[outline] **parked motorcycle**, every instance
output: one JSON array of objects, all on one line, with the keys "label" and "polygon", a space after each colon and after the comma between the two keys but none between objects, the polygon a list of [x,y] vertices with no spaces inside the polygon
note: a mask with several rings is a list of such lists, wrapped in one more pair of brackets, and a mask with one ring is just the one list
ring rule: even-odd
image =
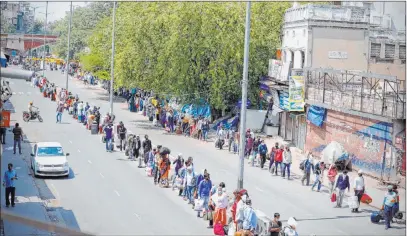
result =
[{"label": "parked motorcycle", "polygon": [[41,122],[43,122],[43,120],[39,113],[39,111],[33,113],[32,117],[30,113],[31,112],[24,111],[23,114],[23,120],[26,122],[30,122],[28,121],[37,119]]}]

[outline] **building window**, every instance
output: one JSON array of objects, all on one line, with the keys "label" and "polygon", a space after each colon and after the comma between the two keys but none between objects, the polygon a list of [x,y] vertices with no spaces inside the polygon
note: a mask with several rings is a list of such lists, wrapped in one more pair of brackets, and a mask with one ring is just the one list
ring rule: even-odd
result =
[{"label": "building window", "polygon": [[292,36],[293,37],[295,37],[295,31],[293,29]]},{"label": "building window", "polygon": [[400,45],[399,48],[399,58],[402,59],[406,59],[406,46],[404,45]]},{"label": "building window", "polygon": [[302,68],[306,67],[305,66],[305,52],[303,51],[301,51],[301,60]]},{"label": "building window", "polygon": [[379,43],[371,43],[371,47],[370,52],[371,58],[379,58],[380,56],[381,44]]},{"label": "building window", "polygon": [[385,44],[385,58],[389,58],[390,59],[394,58],[395,54],[395,45],[393,44]]},{"label": "building window", "polygon": [[306,29],[303,29],[303,35],[305,38],[306,34]]}]

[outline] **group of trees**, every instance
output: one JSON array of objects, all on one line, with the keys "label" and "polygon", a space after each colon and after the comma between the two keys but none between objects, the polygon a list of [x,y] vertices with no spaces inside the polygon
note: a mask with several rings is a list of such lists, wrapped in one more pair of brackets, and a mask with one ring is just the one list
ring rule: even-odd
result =
[{"label": "group of trees", "polygon": [[[245,20],[246,4],[237,2],[120,2],[116,13],[115,64],[115,86],[137,87],[154,91],[158,94],[175,96],[187,102],[202,100],[208,101],[212,108],[223,109],[239,100],[241,96],[240,82],[242,78],[243,64]],[[93,72],[101,78],[108,79],[110,75],[110,67],[112,28],[111,7],[104,4],[100,11],[92,10],[89,6],[75,10],[72,31],[72,53],[79,58],[85,70]],[[269,59],[274,58],[280,44],[280,31],[285,10],[290,7],[290,2],[256,2],[252,3],[249,72],[249,98],[255,105],[259,100],[259,78],[267,74]],[[61,39],[56,46],[56,52],[61,56],[65,56],[66,46],[67,19],[65,17],[55,29],[61,32]],[[91,50],[86,53],[82,52],[86,46]],[[94,7],[102,3],[92,3]]]}]

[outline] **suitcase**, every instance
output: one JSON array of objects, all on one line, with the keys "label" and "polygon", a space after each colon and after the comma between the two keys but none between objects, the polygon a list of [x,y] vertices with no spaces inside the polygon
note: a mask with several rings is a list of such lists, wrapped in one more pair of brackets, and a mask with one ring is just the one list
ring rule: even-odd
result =
[{"label": "suitcase", "polygon": [[98,127],[97,123],[92,123],[91,126],[91,134],[93,135],[97,135],[99,130]]},{"label": "suitcase", "polygon": [[373,213],[372,211],[370,218],[372,223],[379,223],[381,219],[382,221],[383,217],[384,219],[382,211],[374,211]]}]

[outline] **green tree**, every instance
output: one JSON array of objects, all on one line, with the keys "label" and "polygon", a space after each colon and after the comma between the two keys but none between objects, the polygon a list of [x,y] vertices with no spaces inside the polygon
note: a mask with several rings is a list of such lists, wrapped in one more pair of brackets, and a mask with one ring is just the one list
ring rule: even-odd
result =
[{"label": "green tree", "polygon": [[[239,100],[241,96],[241,89],[240,82],[242,78],[243,66],[243,56],[246,4],[234,2],[202,3],[173,2],[169,3],[160,2],[150,3],[122,2],[117,9],[116,32],[115,76],[116,86],[138,87],[150,90],[151,89],[165,97],[169,94],[180,98],[184,101],[206,101],[215,109],[224,109]],[[267,74],[269,59],[274,58],[277,49],[280,45],[280,30],[285,10],[290,7],[292,3],[278,2],[257,2],[252,4],[252,15],[249,72],[249,98],[255,105],[259,100],[259,78]],[[96,70],[103,74],[105,79],[109,79],[110,67],[112,22],[110,17],[102,20],[93,32],[88,41],[90,53],[82,55],[82,62],[85,68]]]},{"label": "green tree", "polygon": [[[87,46],[88,39],[97,25],[104,18],[109,16],[111,12],[113,3],[109,2],[93,2],[83,7],[79,7],[75,8],[73,12],[71,34],[71,41],[70,52],[74,59],[79,59],[80,55],[79,55]],[[68,33],[69,17],[70,13],[67,12],[66,16],[62,19],[54,23],[53,28],[53,33],[59,35],[59,39],[53,47],[53,52],[59,56],[65,58],[66,56]]]}]

